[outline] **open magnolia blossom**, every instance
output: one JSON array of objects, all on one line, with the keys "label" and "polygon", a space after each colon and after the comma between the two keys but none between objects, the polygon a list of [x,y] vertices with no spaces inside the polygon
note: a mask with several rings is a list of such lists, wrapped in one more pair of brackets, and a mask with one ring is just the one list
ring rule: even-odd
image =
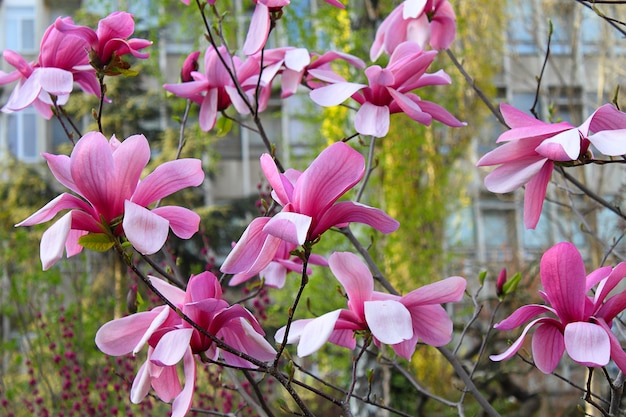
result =
[{"label": "open magnolia blossom", "polygon": [[333,106],[341,104],[350,97],[361,105],[355,116],[355,128],[358,133],[382,138],[388,134],[391,114],[403,112],[412,119],[425,125],[430,125],[433,119],[452,127],[466,126],[438,104],[422,99],[412,91],[428,85],[444,85],[452,82],[443,69],[431,75],[425,72],[436,57],[437,51],[425,51],[416,43],[404,42],[395,49],[386,68],[375,65],[365,69],[368,85],[343,81],[333,81],[328,85],[313,90],[310,94],[311,100],[322,106]]},{"label": "open magnolia blossom", "polygon": [[501,104],[500,109],[506,123],[512,128],[500,135],[496,142],[507,142],[483,156],[478,162],[477,166],[501,165],[485,177],[485,185],[488,190],[495,193],[506,193],[511,192],[525,185],[524,208],[524,222],[527,229],[534,229],[539,221],[549,181],[556,162],[568,162],[577,160],[588,152],[591,144],[601,153],[610,156],[618,156],[626,154],[626,115],[610,104],[600,106],[582,125],[575,127],[567,122],[547,123],[537,119],[507,104]]},{"label": "open magnolia blossom", "polygon": [[150,158],[150,148],[144,135],[134,135],[121,142],[114,137],[109,141],[100,132],[88,132],[77,142],[70,156],[43,154],[51,171],[57,180],[76,194],[63,193],[16,226],[29,226],[49,221],[61,211],[71,209],[43,234],[41,242],[41,260],[45,271],[61,258],[65,249],[69,258],[83,250],[79,238],[90,233],[108,235],[111,240],[114,236],[125,235],[129,242],[142,254],[153,254],[164,245],[170,229],[181,238],[188,239],[198,230],[200,217],[190,209],[174,206],[162,206],[149,211],[148,206],[184,188],[201,184],[204,178],[200,159],[181,159],[164,163],[140,182],[140,177]]},{"label": "open magnolia blossom", "polygon": [[[291,255],[291,252],[297,248],[298,245],[282,240],[271,262],[263,269],[258,273],[259,278],[263,280],[264,285],[276,288],[282,288],[286,281],[286,277],[289,272],[294,272],[299,274],[303,274],[303,262],[299,257]],[[229,286],[234,286],[244,282],[251,278],[247,272],[239,273],[233,275],[229,282]],[[328,263],[324,257],[316,254],[310,254],[308,265],[328,266]],[[307,275],[312,275],[312,268],[309,266],[306,271]]]},{"label": "open magnolia blossom", "polygon": [[[234,354],[217,348],[211,339],[186,322],[168,306],[163,305],[146,312],[137,313],[105,323],[96,334],[96,344],[102,352],[114,356],[138,353],[145,345],[149,345],[147,359],[138,372],[131,389],[131,401],[137,403],[144,399],[151,386],[162,401],[172,401],[172,416],[182,417],[189,411],[195,386],[196,362],[194,355],[201,354],[213,361],[218,361],[221,356],[226,364],[239,367],[252,368],[257,367]],[[254,316],[240,304],[231,305],[223,299],[220,285],[216,277],[209,271],[191,277],[185,292],[155,277],[150,277],[151,283],[172,303],[202,328],[235,349],[249,355],[262,362],[271,361],[276,353],[274,349],[264,338],[264,332]],[[186,386],[181,387],[176,365],[182,360]]]},{"label": "open magnolia blossom", "polygon": [[131,53],[134,57],[144,59],[149,57],[148,53],[139,52],[153,43],[148,40],[135,38],[127,39],[134,33],[135,27],[133,16],[129,13],[117,11],[99,21],[97,31],[88,27],[76,25],[69,21],[59,18],[55,22],[54,27],[62,32],[72,34],[85,40],[91,49],[87,50],[91,65],[98,70],[104,70],[107,75],[115,75],[121,63],[116,61],[119,57]]},{"label": "open magnolia blossom", "polygon": [[[336,60],[342,60],[357,68],[364,68],[365,64],[361,59],[349,54],[333,51],[327,52],[321,55],[313,53],[304,48],[284,47],[280,48],[263,50],[263,62],[265,66],[263,70],[263,79],[270,83],[279,73],[281,77],[281,98],[286,98],[296,93],[302,81],[306,80],[309,87],[316,88],[328,84],[321,80],[341,81],[343,79],[331,68],[331,63]],[[261,56],[254,56],[260,60]]]},{"label": "open magnolia blossom", "polygon": [[[176,95],[193,101],[200,105],[199,123],[202,130],[209,131],[214,127],[217,120],[217,114],[233,105],[239,114],[248,114],[250,110],[240,95],[240,92],[231,77],[229,71],[235,74],[243,92],[251,103],[257,102],[253,98],[258,97],[258,111],[263,111],[267,106],[271,91],[270,80],[263,78],[259,81],[260,63],[256,57],[249,57],[243,61],[237,56],[231,57],[225,47],[221,46],[217,49],[211,47],[207,48],[204,57],[204,72],[194,71],[189,71],[189,75],[192,79],[176,84],[164,84],[164,89]],[[224,68],[225,62],[229,69]]]},{"label": "open magnolia blossom", "polygon": [[[544,290],[540,293],[548,305],[533,304],[520,307],[510,316],[493,327],[499,330],[511,330],[533,319],[524,329],[520,337],[502,354],[489,356],[494,361],[500,361],[512,357],[521,348],[527,334],[531,328],[536,327],[532,341],[532,352],[535,364],[544,374],[553,372],[566,350],[571,359],[586,367],[604,367],[612,359],[622,371],[626,373],[626,354],[611,329],[612,320],[626,308],[626,289],[609,296],[626,275],[626,263],[622,262],[614,268],[608,266],[599,268],[586,276],[583,260],[576,247],[568,242],[562,242],[547,250],[541,259],[540,268],[541,282]],[[544,314],[548,315],[538,318],[534,318]],[[595,287],[595,292],[589,293]]]},{"label": "open magnolia blossom", "polygon": [[[4,50],[3,55],[4,59],[17,70],[7,73],[0,71],[0,85],[18,81],[11,95],[6,103],[2,108],[3,112],[9,113],[22,110],[31,105],[46,119],[50,119],[53,114],[51,108],[56,100],[57,105],[66,104],[75,82],[87,93],[100,97],[100,87],[94,71],[89,64],[88,56],[84,51],[89,49],[89,44],[83,39],[72,34],[60,32],[53,24],[45,32],[40,45],[40,51],[37,61],[29,63],[20,55],[14,51]],[[73,24],[71,18],[67,17],[60,20],[68,24]]]},{"label": "open magnolia blossom", "polygon": [[406,0],[395,8],[383,21],[376,33],[375,39],[370,50],[370,59],[375,62],[384,52],[390,56],[402,42],[414,42],[424,49],[429,45],[433,48],[439,50],[448,48],[454,40],[456,33],[456,17],[453,9],[448,0]]},{"label": "open magnolia blossom", "polygon": [[[367,266],[355,255],[349,252],[335,252],[329,258],[329,267],[345,290],[348,300],[348,309],[335,310],[313,319],[296,320],[292,323],[287,339],[287,343],[298,343],[297,354],[301,357],[309,355],[320,349],[327,341],[351,349],[356,347],[355,331],[370,331],[376,344],[384,343],[391,346],[398,355],[408,359],[413,355],[418,340],[433,346],[441,346],[450,342],[452,334],[452,322],[441,303],[460,301],[467,285],[465,279],[458,277],[452,277],[417,289],[402,297],[374,291],[374,280]],[[275,335],[276,341],[282,342],[287,328],[283,327]]]},{"label": "open magnolia blossom", "polygon": [[274,260],[282,240],[298,246],[316,240],[319,236],[332,227],[342,227],[354,222],[367,224],[384,233],[391,233],[399,227],[399,223],[379,209],[350,201],[337,201],[363,178],[365,167],[365,161],[362,155],[343,142],[337,142],[325,149],[303,173],[292,169],[281,174],[270,154],[264,154],[261,158],[261,166],[266,177],[273,189],[272,197],[282,207],[282,211],[272,217],[260,217],[252,221],[222,265],[221,272],[240,275],[239,282],[254,276],[264,269]]}]

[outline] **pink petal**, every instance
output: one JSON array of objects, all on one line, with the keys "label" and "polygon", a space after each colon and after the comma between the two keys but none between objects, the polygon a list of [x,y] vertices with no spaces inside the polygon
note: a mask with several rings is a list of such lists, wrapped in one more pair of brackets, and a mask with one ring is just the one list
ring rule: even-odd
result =
[{"label": "pink petal", "polygon": [[317,104],[321,106],[335,106],[340,104],[349,98],[358,91],[367,86],[366,85],[346,82],[341,82],[314,89],[310,93],[311,99]]},{"label": "pink petal", "polygon": [[318,156],[297,180],[292,201],[298,212],[315,218],[320,216],[326,210],[340,197],[361,180],[364,174],[365,166],[364,157],[348,145],[342,142],[336,142],[321,152]]},{"label": "pink petal", "polygon": [[554,166],[553,161],[547,161],[538,173],[534,177],[530,179],[526,186],[524,198],[524,222],[527,229],[534,229],[538,222],[541,214],[543,203],[545,199],[548,184],[550,180]]},{"label": "pink petal", "polygon": [[42,155],[46,160],[48,164],[49,168],[57,180],[63,185],[73,191],[79,193],[70,172],[70,158],[66,155],[55,155],[46,153],[42,153]]},{"label": "pink petal", "polygon": [[570,357],[575,361],[585,366],[598,367],[606,366],[610,359],[611,346],[608,334],[602,327],[594,323],[582,322],[575,322],[569,324],[565,327],[564,336],[565,347]]},{"label": "pink petal", "polygon": [[176,305],[183,304],[185,301],[185,292],[179,288],[172,285],[160,278],[149,275],[148,274],[148,278],[153,286],[164,296],[171,302]]},{"label": "pink petal", "polygon": [[[268,362],[274,359],[276,352],[270,343],[265,340],[263,336],[257,332],[251,324],[243,318],[239,318],[231,323],[227,328],[223,328],[218,335],[230,346],[251,356],[263,362]],[[237,356],[226,351],[222,351],[225,362],[231,365],[249,368],[256,368],[256,366]]]},{"label": "pink petal", "polygon": [[88,213],[92,213],[93,211],[89,205],[74,195],[63,193],[49,202],[43,207],[23,221],[15,225],[16,227],[25,226],[30,226],[48,221],[55,217],[60,211],[67,209],[75,209],[82,210]]},{"label": "pink petal", "polygon": [[532,353],[535,364],[539,370],[546,374],[552,373],[561,359],[565,348],[563,336],[559,328],[548,323],[545,323],[537,328],[533,336],[532,345]]},{"label": "pink petal", "polygon": [[165,219],[169,222],[169,226],[175,235],[183,239],[189,239],[199,230],[200,216],[191,210],[182,207],[174,206],[163,206],[152,210],[152,213],[157,215]]},{"label": "pink petal", "polygon": [[377,106],[368,102],[365,102],[358,111],[355,117],[354,125],[357,132],[363,135],[369,135],[377,137],[382,137],[386,136],[389,130],[389,108],[386,106]]},{"label": "pink petal", "polygon": [[132,197],[132,201],[137,204],[142,206],[146,206],[152,203],[187,187],[196,186],[200,185],[204,179],[204,173],[199,159],[179,159],[161,164],[150,174],[139,183]]},{"label": "pink petal", "polygon": [[424,12],[424,9],[427,3],[427,0],[406,0],[403,4],[403,15],[402,15],[404,19],[415,18]]},{"label": "pink petal", "polygon": [[210,131],[215,125],[217,119],[218,105],[218,90],[215,88],[210,88],[207,92],[202,101],[199,114],[199,123],[202,130],[206,132]]},{"label": "pink petal", "polygon": [[430,284],[421,287],[402,297],[401,302],[410,309],[413,306],[431,304],[437,304],[461,301],[466,287],[466,280],[461,277],[449,277],[449,278]]},{"label": "pink petal", "polygon": [[527,325],[524,329],[522,333],[516,341],[506,350],[502,353],[497,355],[490,355],[490,359],[493,361],[500,361],[511,358],[513,356],[514,356],[521,347],[529,330],[536,324],[546,321],[551,319],[540,318],[533,321]]},{"label": "pink petal", "polygon": [[626,372],[626,353],[623,349],[620,342],[617,338],[612,332],[610,328],[604,320],[600,319],[599,318],[598,323],[604,329],[608,336],[610,341],[611,351],[611,357],[615,363],[620,369],[622,372]]},{"label": "pink petal", "polygon": [[428,101],[424,100],[420,100],[419,105],[422,110],[423,111],[432,116],[432,118],[448,126],[453,127],[462,127],[467,126],[467,122],[461,122],[444,108],[438,104]]},{"label": "pink petal", "polygon": [[544,140],[536,149],[537,153],[553,161],[570,161],[578,159],[581,147],[581,141],[579,129],[569,129]]},{"label": "pink petal", "polygon": [[269,220],[263,229],[264,232],[290,243],[301,245],[306,241],[309,228],[311,224],[312,218],[308,216],[297,213],[283,211],[277,214]]},{"label": "pink petal", "polygon": [[540,263],[540,273],[542,285],[548,297],[551,304],[563,322],[584,321],[584,309],[586,298],[585,290],[586,282],[585,268],[581,255],[575,246],[568,242],[563,242],[554,246],[544,253]]},{"label": "pink petal", "polygon": [[383,301],[365,301],[364,306],[364,314],[366,322],[374,337],[384,344],[396,344],[413,337],[413,330],[411,316],[408,309],[400,302],[392,300],[387,300]]},{"label": "pink petal", "polygon": [[151,254],[155,253],[162,248],[166,241],[169,231],[169,222],[164,218],[139,205],[127,200],[124,206],[124,216],[122,226],[127,238],[136,250],[143,254]]},{"label": "pink petal", "polygon": [[40,246],[40,256],[43,270],[47,270],[57,262],[62,256],[71,227],[72,211],[62,217],[42,234]]},{"label": "pink petal", "polygon": [[245,272],[248,274],[255,275],[266,267],[273,259],[282,241],[280,239],[263,232],[263,228],[271,218],[255,218],[248,226],[240,239],[225,260],[220,269],[222,272],[233,274]]},{"label": "pink petal", "polygon": [[274,195],[273,196],[279,204],[283,207],[288,204],[291,200],[293,192],[293,185],[284,174],[280,173],[273,158],[268,154],[263,154],[260,159],[261,167],[265,176],[273,190]]},{"label": "pink petal", "polygon": [[305,357],[319,350],[328,340],[332,333],[336,322],[339,317],[341,310],[337,310],[327,313],[308,322],[302,331],[297,349],[297,355],[300,357]]},{"label": "pink petal", "polygon": [[291,70],[298,72],[302,71],[311,63],[310,55],[307,49],[303,48],[293,48],[295,49],[288,50],[285,54],[285,67]]},{"label": "pink petal", "polygon": [[176,366],[161,367],[150,362],[151,374],[151,384],[157,396],[164,402],[169,402],[176,398],[182,391],[182,389]]},{"label": "pink petal", "polygon": [[437,17],[431,21],[430,25],[431,27],[431,35],[430,44],[434,49],[441,50],[449,48],[455,38],[456,32],[456,24],[454,19],[445,17]]},{"label": "pink petal", "polygon": [[260,1],[256,3],[255,8],[243,47],[243,53],[248,56],[253,55],[261,50],[265,44],[269,35],[270,23],[269,8]]},{"label": "pink petal", "polygon": [[367,206],[356,202],[346,201],[342,201],[331,206],[318,221],[310,236],[318,236],[333,226],[342,227],[346,224],[351,222],[366,224],[385,234],[391,233],[398,229],[399,223],[394,219],[380,209]]},{"label": "pink petal", "polygon": [[620,129],[616,130],[605,130],[594,134],[588,137],[589,141],[603,154],[609,156],[618,156],[626,154],[626,129]]},{"label": "pink petal", "polygon": [[505,164],[497,168],[485,177],[484,183],[487,189],[492,192],[497,193],[509,193],[519,188],[523,185],[527,183],[547,165],[552,164],[544,158],[538,157],[532,157]]},{"label": "pink petal", "polygon": [[[309,323],[314,319],[303,319],[299,320],[296,320],[291,323],[289,334],[286,342],[289,344],[297,343],[299,341],[303,331],[308,323]],[[286,326],[282,326],[275,334],[274,339],[277,343],[282,343],[286,330]]]},{"label": "pink petal", "polygon": [[607,130],[620,130],[626,128],[626,113],[619,110],[612,104],[605,104],[596,110],[588,120],[580,126],[582,131],[585,125],[588,125],[588,130],[583,132],[587,134],[589,130],[596,133]]},{"label": "pink petal", "polygon": [[531,305],[526,305],[519,308],[507,318],[494,325],[494,328],[503,331],[510,330],[520,326],[540,314],[547,313],[555,313],[552,309],[544,305],[530,304]]},{"label": "pink petal", "polygon": [[150,159],[150,148],[147,140],[144,135],[132,135],[123,141],[112,153],[115,167],[116,167],[116,174],[117,196],[114,198],[118,201],[123,201],[130,198],[137,187],[140,178],[143,171]]},{"label": "pink petal", "polygon": [[123,211],[122,201],[114,201],[117,194],[116,173],[116,169],[108,141],[100,132],[89,132],[78,141],[71,154],[71,164],[70,169],[72,177],[81,194],[95,207],[98,212],[104,216],[106,221],[110,221]]},{"label": "pink petal", "polygon": [[452,338],[453,324],[445,309],[440,305],[421,305],[414,307],[408,307],[412,320],[412,324],[414,332],[414,336],[423,343],[436,347],[443,346],[450,342]]},{"label": "pink petal", "polygon": [[149,370],[150,365],[147,359],[142,365],[138,371],[134,380],[133,381],[130,392],[130,399],[133,404],[138,404],[146,397],[149,392],[151,384],[150,385],[151,380]]},{"label": "pink petal", "polygon": [[118,319],[109,322],[100,327],[95,336],[95,342],[97,346],[103,353],[113,356],[121,356],[132,352],[142,339],[146,331],[163,310],[153,310],[151,311],[137,313]]},{"label": "pink petal", "polygon": [[196,373],[196,362],[190,348],[188,347],[183,358],[183,364],[185,380],[185,384],[183,389],[174,400],[172,404],[172,417],[184,417],[190,409],[192,404],[193,394],[195,389]]},{"label": "pink petal", "polygon": [[220,284],[216,276],[212,272],[206,271],[199,274],[191,276],[187,285],[186,294],[186,302],[195,302],[210,298],[222,299],[222,292]]},{"label": "pink petal", "polygon": [[164,334],[160,339],[155,347],[150,359],[153,363],[159,366],[172,366],[178,363],[189,348],[189,344],[194,331],[192,328],[183,328],[170,331]]},{"label": "pink petal", "polygon": [[33,75],[36,73],[39,79],[39,83],[42,89],[52,95],[58,96],[71,93],[73,88],[73,76],[71,72],[57,68],[36,68]]},{"label": "pink petal", "polygon": [[364,319],[364,302],[371,300],[374,283],[372,275],[368,268],[358,256],[350,252],[334,252],[328,259],[330,269],[346,291],[349,300],[348,304],[350,308],[360,319]]}]

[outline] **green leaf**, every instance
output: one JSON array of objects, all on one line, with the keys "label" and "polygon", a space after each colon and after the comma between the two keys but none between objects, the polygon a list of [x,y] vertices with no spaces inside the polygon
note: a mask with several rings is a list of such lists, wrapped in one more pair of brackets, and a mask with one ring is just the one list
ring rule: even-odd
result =
[{"label": "green leaf", "polygon": [[478,279],[481,285],[484,285],[484,282],[487,276],[487,271],[481,271],[478,276]]},{"label": "green leaf", "polygon": [[503,287],[503,295],[507,295],[513,293],[516,289],[521,280],[521,275],[518,271],[513,277],[506,281]]},{"label": "green leaf", "polygon": [[104,252],[108,250],[113,247],[114,241],[107,235],[103,233],[90,233],[79,238],[78,243],[85,248],[95,251],[100,252]]},{"label": "green leaf", "polygon": [[216,130],[216,134],[218,137],[222,137],[226,135],[231,131],[233,124],[233,123],[232,119],[225,117],[220,117],[217,121],[215,126]]}]

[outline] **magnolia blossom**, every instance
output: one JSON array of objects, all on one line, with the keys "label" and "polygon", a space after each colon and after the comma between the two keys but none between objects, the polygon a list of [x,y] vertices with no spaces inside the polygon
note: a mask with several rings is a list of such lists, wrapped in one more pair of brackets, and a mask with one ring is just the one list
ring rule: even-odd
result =
[{"label": "magnolia blossom", "polygon": [[[281,241],[277,250],[273,258],[267,266],[258,272],[259,277],[263,280],[264,284],[271,287],[282,288],[286,281],[286,277],[289,272],[295,272],[302,275],[303,269],[303,262],[299,257],[291,255],[291,252],[297,248],[297,245],[286,241]],[[246,281],[257,274],[255,273],[251,274],[248,272],[242,272],[233,275],[228,284],[234,286]],[[308,263],[311,265],[328,266],[328,263],[324,257],[315,254],[311,254]],[[312,270],[309,266],[306,271],[307,275],[311,275]]]},{"label": "magnolia blossom", "polygon": [[485,155],[478,161],[477,166],[501,165],[485,177],[485,185],[490,192],[501,193],[511,192],[522,186],[526,185],[524,201],[524,221],[527,228],[534,229],[539,220],[548,185],[555,162],[565,162],[574,161],[586,154],[591,144],[603,154],[613,156],[626,155],[626,114],[618,110],[611,104],[606,104],[595,111],[582,125],[575,127],[568,122],[548,123],[538,120],[507,104],[501,104],[500,109],[506,123],[512,128],[501,135],[496,142],[507,142]]},{"label": "magnolia blossom", "polygon": [[175,206],[161,206],[152,210],[146,208],[151,204],[183,188],[199,185],[205,177],[198,159],[182,159],[164,163],[140,182],[140,175],[150,159],[150,148],[144,135],[134,135],[121,142],[114,137],[109,141],[100,132],[90,132],[83,136],[76,144],[70,156],[43,154],[53,174],[59,182],[76,194],[63,193],[16,226],[29,226],[49,221],[60,211],[71,209],[43,234],[41,244],[41,257],[43,268],[47,269],[60,259],[65,248],[69,257],[83,250],[78,240],[81,236],[91,233],[109,233],[117,236],[123,234],[138,251],[144,254],[152,254],[159,250],[166,241],[169,229],[182,239],[189,239],[198,229],[200,217],[189,209]]},{"label": "magnolia blossom", "polygon": [[[9,113],[21,110],[31,105],[45,118],[50,119],[53,114],[51,108],[55,100],[57,105],[66,104],[75,82],[87,93],[100,97],[100,88],[94,70],[89,66],[88,57],[84,52],[89,46],[86,41],[77,36],[60,32],[53,24],[45,32],[40,45],[40,51],[37,61],[29,63],[18,53],[8,50],[3,51],[3,58],[17,70],[9,73],[0,72],[0,85],[18,81],[6,104],[2,107],[2,111]],[[60,20],[68,24],[72,24],[72,20],[68,17]]]},{"label": "magnolia blossom", "polygon": [[[521,347],[529,330],[536,326],[532,341],[532,352],[535,364],[543,373],[550,373],[554,371],[565,351],[573,361],[588,367],[604,367],[612,358],[622,371],[626,373],[626,354],[623,350],[618,339],[611,331],[612,320],[626,308],[626,291],[621,291],[609,296],[626,275],[626,263],[622,262],[614,268],[608,266],[600,268],[585,276],[585,268],[581,255],[573,244],[565,242],[554,246],[543,255],[540,265],[541,282],[544,289],[540,293],[547,305],[532,304],[521,307],[506,319],[494,326],[497,330],[511,330],[533,319],[524,329],[521,335],[505,352],[489,357],[494,361],[500,361],[512,357]],[[534,318],[544,314],[548,314],[539,318]],[[595,291],[590,293],[595,286]]]},{"label": "magnolia blossom", "polygon": [[264,154],[261,158],[261,166],[268,181],[273,189],[272,198],[283,207],[281,212],[272,217],[261,217],[253,220],[224,262],[221,268],[222,272],[232,274],[244,273],[248,277],[256,275],[270,264],[274,259],[282,241],[297,245],[316,240],[322,233],[334,226],[341,227],[353,222],[367,224],[384,233],[390,233],[398,229],[399,223],[380,210],[358,203],[350,201],[336,202],[342,196],[363,178],[365,167],[364,157],[345,143],[337,142],[325,149],[304,172],[289,170],[282,174],[269,154]]},{"label": "magnolia blossom", "polygon": [[370,50],[370,57],[372,61],[376,61],[384,51],[390,56],[400,44],[406,41],[413,42],[424,48],[428,45],[437,50],[448,49],[456,36],[456,17],[453,9],[448,0],[406,0],[394,9],[384,20],[378,29],[373,43]]},{"label": "magnolia blossom", "polygon": [[[310,52],[304,48],[284,47],[273,49],[268,49],[263,52],[263,62],[265,66],[263,70],[263,77],[273,79],[279,72],[281,76],[281,98],[286,98],[296,93],[300,84],[305,78],[309,87],[316,88],[326,84],[317,84],[323,80],[342,81],[341,77],[336,74],[331,67],[330,63],[339,59],[343,60],[357,68],[364,68],[365,64],[362,60],[352,55],[340,52],[330,51],[321,55]],[[260,60],[261,56],[256,58]]]},{"label": "magnolia blossom", "polygon": [[[345,290],[348,300],[348,309],[335,310],[313,319],[298,320],[293,322],[287,339],[287,343],[298,343],[297,354],[301,357],[314,353],[328,341],[332,343],[352,349],[356,347],[355,331],[370,331],[376,344],[384,343],[390,345],[399,356],[409,359],[413,354],[418,340],[433,346],[443,346],[451,340],[453,325],[445,309],[439,304],[460,301],[466,288],[466,280],[460,277],[452,277],[417,289],[402,297],[374,291],[374,280],[367,266],[354,254],[347,252],[335,252],[329,258],[329,267]],[[284,326],[275,335],[276,341],[282,342],[286,331]]]},{"label": "magnolia blossom", "polygon": [[[258,98],[259,111],[265,110],[271,92],[267,78],[262,78],[259,82],[260,64],[256,58],[251,57],[242,62],[237,56],[231,57],[223,45],[217,49],[210,47],[206,50],[204,58],[204,73],[197,71],[190,71],[191,81],[174,84],[166,84],[162,87],[178,96],[189,99],[200,105],[199,123],[202,130],[209,131],[214,127],[217,119],[217,114],[233,105],[240,114],[248,114],[250,109],[240,94],[243,93],[251,104],[257,92],[257,87],[260,83],[260,94]],[[244,91],[239,91],[230,74],[234,74]],[[228,65],[228,69],[224,65]]]},{"label": "magnolia blossom", "polygon": [[138,51],[152,45],[151,41],[137,38],[126,39],[134,33],[134,20],[132,15],[126,12],[116,11],[105,18],[99,21],[97,31],[87,27],[73,24],[73,22],[58,18],[55,22],[55,26],[58,30],[75,35],[85,40],[90,45],[90,63],[98,70],[108,70],[115,74],[120,63],[114,61],[122,55],[131,54],[137,58],[145,59],[149,57],[149,53],[143,53]]},{"label": "magnolia blossom", "polygon": [[441,70],[434,74],[427,74],[426,70],[435,58],[436,51],[423,51],[417,44],[406,42],[398,46],[393,53],[387,67],[383,69],[377,65],[368,67],[365,71],[369,85],[340,81],[311,91],[310,95],[313,101],[322,106],[335,106],[351,97],[361,105],[355,117],[355,128],[359,134],[383,137],[389,132],[390,114],[402,112],[417,122],[427,125],[434,119],[453,127],[459,127],[465,125],[440,106],[436,104],[422,99],[411,91],[429,85],[442,85],[451,83],[449,76]]},{"label": "magnolia blossom", "polygon": [[[136,354],[147,344],[149,345],[147,359],[139,370],[131,388],[130,398],[133,403],[141,402],[152,387],[161,400],[167,402],[172,401],[172,417],[184,416],[190,408],[195,385],[196,367],[195,354],[202,354],[216,362],[221,356],[226,364],[239,367],[256,368],[252,364],[236,355],[217,348],[211,339],[193,327],[167,306],[159,306],[149,311],[137,313],[108,322],[99,329],[96,335],[96,344],[101,351],[112,356],[118,356],[130,353]],[[274,359],[275,350],[264,338],[264,332],[252,314],[240,305],[229,305],[222,297],[221,287],[216,277],[208,271],[190,278],[185,292],[155,277],[150,277],[151,282],[159,292],[208,333],[237,350],[264,362]],[[176,368],[182,359],[186,386],[181,387]]]}]

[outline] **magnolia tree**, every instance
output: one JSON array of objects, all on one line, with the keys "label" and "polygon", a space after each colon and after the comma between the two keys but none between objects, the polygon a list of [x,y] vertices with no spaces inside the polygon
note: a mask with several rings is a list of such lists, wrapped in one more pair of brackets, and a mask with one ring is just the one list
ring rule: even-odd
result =
[{"label": "magnolia tree", "polygon": [[[37,60],[31,63],[9,49],[2,54],[15,71],[0,74],[0,84],[17,83],[2,111],[15,113],[32,105],[45,119],[58,118],[73,145],[70,155],[42,154],[54,176],[67,190],[16,226],[43,224],[63,213],[42,235],[40,257],[45,271],[65,256],[73,257],[85,249],[116,252],[131,271],[159,298],[162,305],[103,323],[94,342],[104,354],[115,356],[130,354],[146,357],[133,380],[129,398],[135,404],[152,394],[171,404],[173,417],[185,416],[192,408],[198,367],[219,366],[231,379],[236,372],[253,387],[242,397],[257,414],[271,417],[279,412],[274,400],[265,396],[259,386],[264,377],[276,381],[293,401],[279,405],[297,415],[315,415],[309,399],[323,400],[342,408],[343,415],[352,415],[355,401],[399,415],[410,415],[381,400],[381,394],[357,395],[355,389],[359,363],[367,354],[412,359],[418,343],[434,346],[451,365],[464,388],[455,398],[443,398],[422,387],[405,368],[402,373],[417,395],[433,398],[463,416],[469,393],[488,416],[500,415],[473,381],[475,369],[467,368],[447,345],[453,340],[453,323],[445,306],[471,296],[464,277],[432,277],[432,283],[400,295],[350,228],[351,223],[361,223],[388,235],[402,226],[382,209],[360,203],[373,164],[371,151],[364,158],[355,137],[375,148],[377,139],[387,136],[393,113],[403,113],[415,122],[429,126],[433,120],[454,128],[471,128],[437,103],[422,99],[416,92],[420,87],[450,84],[450,76],[432,68],[435,57],[453,43],[456,31],[456,15],[448,0],[405,0],[379,26],[369,54],[372,62],[387,54],[387,66],[367,65],[361,58],[336,51],[311,52],[296,45],[273,49],[265,46],[270,33],[279,23],[289,0],[256,1],[244,45],[230,45],[224,36],[219,3],[181,1],[201,15],[208,44],[205,52],[191,52],[183,64],[180,83],[163,85],[166,90],[197,105],[199,128],[210,132],[227,110],[251,118],[254,127],[268,148],[258,162],[271,188],[271,200],[264,205],[264,214],[251,221],[221,265],[219,278],[207,270],[182,281],[151,262],[159,276],[148,275],[136,262],[160,251],[171,233],[187,240],[199,230],[200,216],[185,207],[160,205],[162,199],[180,190],[200,185],[205,179],[200,159],[178,159],[164,163],[142,178],[151,155],[149,140],[139,132],[125,139],[103,136],[102,113],[107,111],[106,79],[130,73],[129,55],[139,59],[147,58],[151,40],[133,38],[134,16],[120,10],[101,20],[96,29],[78,25],[69,17],[60,17],[45,31]],[[540,262],[543,304],[524,305],[493,327],[506,332],[525,325],[520,337],[502,352],[490,352],[493,363],[514,357],[533,328],[530,362],[543,373],[552,373],[565,354],[583,369],[605,369],[607,392],[582,385],[586,401],[604,415],[622,415],[619,410],[626,353],[621,345],[619,316],[626,307],[626,292],[617,291],[626,273],[626,263],[599,267],[588,274],[578,248],[564,241],[545,251]],[[504,103],[495,114],[509,129],[496,140],[503,144],[479,159],[478,166],[498,166],[485,179],[486,188],[495,193],[509,193],[525,186],[524,226],[536,228],[553,171],[563,174],[589,163],[605,164],[626,155],[626,114],[610,103],[599,108],[579,127],[566,122],[548,123]],[[325,138],[332,142],[302,171],[283,166],[259,116],[266,108],[275,85],[279,83],[282,99],[306,89],[312,101],[322,107],[348,104],[354,111],[354,135],[349,138]],[[223,287],[260,279],[261,284],[279,289],[299,275],[300,284],[283,319],[283,326],[274,334],[267,334],[258,320],[242,303],[224,298]],[[329,269],[340,285],[346,307],[304,319],[293,318],[307,289],[312,265]],[[295,356],[312,360],[327,343],[345,347],[353,362],[350,383],[343,387],[322,381],[331,391],[317,389],[309,381],[316,376],[289,353],[293,344]],[[76,87],[99,98],[99,108],[94,113],[99,131],[81,133],[64,109]],[[327,254],[318,250],[318,243],[331,229],[342,233],[355,249]],[[355,83],[334,71],[338,59],[364,73],[367,83]],[[513,293],[517,281],[500,274],[496,287],[500,298]],[[581,190],[625,218],[621,211],[581,185]],[[480,312],[478,308],[454,342],[459,343]],[[215,415],[237,415],[225,410],[194,410]],[[619,369],[617,377],[606,370],[611,362]],[[333,7],[345,7],[337,0],[325,0]],[[484,334],[481,350],[484,354],[489,334]],[[353,198],[356,185],[362,190]]]}]

